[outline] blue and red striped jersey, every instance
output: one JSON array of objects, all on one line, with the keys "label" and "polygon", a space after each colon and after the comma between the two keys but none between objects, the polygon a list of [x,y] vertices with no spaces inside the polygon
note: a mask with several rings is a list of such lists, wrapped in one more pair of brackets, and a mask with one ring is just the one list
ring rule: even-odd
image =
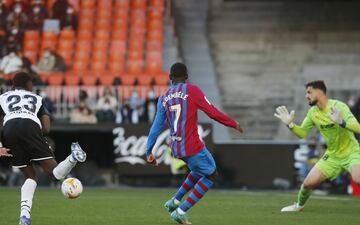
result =
[{"label": "blue and red striped jersey", "polygon": [[198,122],[197,111],[199,109],[206,113],[209,117],[229,127],[235,128],[237,124],[236,122],[220,111],[209,102],[201,90],[193,84],[179,83],[180,84],[173,85],[158,99],[156,116],[149,133],[146,151],[146,155],[150,155],[163,126],[165,120],[166,121],[170,130],[171,148],[174,157],[179,158],[194,155],[199,152],[205,147],[198,134]]}]

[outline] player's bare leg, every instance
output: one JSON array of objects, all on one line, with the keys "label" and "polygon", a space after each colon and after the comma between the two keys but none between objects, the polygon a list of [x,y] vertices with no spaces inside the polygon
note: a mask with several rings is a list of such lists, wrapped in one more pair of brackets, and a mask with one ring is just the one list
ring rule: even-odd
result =
[{"label": "player's bare leg", "polygon": [[315,166],[312,169],[307,176],[304,181],[299,191],[298,196],[298,201],[292,205],[285,207],[281,209],[281,212],[292,212],[303,211],[305,203],[311,195],[311,191],[318,186],[328,178]]},{"label": "player's bare leg", "polygon": [[[53,174],[56,179],[61,180],[65,178],[70,172],[76,164],[78,162],[84,162],[86,159],[86,154],[82,149],[78,143],[76,142],[77,143],[72,143],[71,148],[71,154],[64,160],[54,167],[54,166],[53,162],[46,162],[46,160],[43,161],[45,165],[44,166],[48,168],[50,170],[48,174]],[[55,160],[54,161],[56,164]]]},{"label": "player's bare leg", "polygon": [[360,186],[360,164],[355,164],[357,165],[353,165],[352,168],[352,173],[351,171],[352,178],[355,183]]},{"label": "player's bare leg", "polygon": [[20,202],[21,207],[20,220],[20,225],[30,225],[30,215],[34,193],[37,185],[36,180],[36,174],[34,168],[30,165],[20,169],[24,175],[26,179],[24,183],[21,188],[21,204]]}]

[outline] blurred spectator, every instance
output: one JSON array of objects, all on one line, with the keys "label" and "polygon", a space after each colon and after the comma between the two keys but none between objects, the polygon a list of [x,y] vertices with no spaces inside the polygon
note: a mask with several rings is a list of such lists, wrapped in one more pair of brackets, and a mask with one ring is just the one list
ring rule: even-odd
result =
[{"label": "blurred spectator", "polygon": [[77,19],[78,21],[77,15],[73,7],[71,6],[69,6],[66,11],[66,13],[60,21],[61,30],[62,29],[68,29],[77,30]]},{"label": "blurred spectator", "polygon": [[15,73],[16,72],[21,70],[23,65],[21,58],[18,55],[15,51],[12,51],[2,59],[0,65],[0,73],[7,74]]},{"label": "blurred spectator", "polygon": [[74,9],[71,5],[67,0],[57,0],[54,4],[52,9],[53,11],[53,17],[54,19],[58,19],[60,21],[60,25],[61,29],[65,28],[69,28],[76,29],[77,25],[77,17]]},{"label": "blurred spectator", "polygon": [[53,5],[52,8],[52,16],[54,19],[58,19],[61,20],[61,19],[66,13],[67,8],[71,6],[67,0],[56,0]]},{"label": "blurred spectator", "polygon": [[52,53],[55,57],[56,60],[54,71],[62,72],[66,72],[67,69],[65,61],[63,57],[57,53],[56,52],[52,52]]},{"label": "blurred spectator", "polygon": [[131,120],[132,123],[137,124],[142,116],[143,116],[145,112],[144,107],[144,102],[140,97],[136,89],[134,89],[131,96],[129,100],[129,105],[132,111]]},{"label": "blurred spectator", "polygon": [[15,51],[20,52],[22,48],[22,34],[20,34],[18,29],[15,28],[11,30],[10,33],[7,33],[6,48],[6,53],[8,53],[12,51]]},{"label": "blurred spectator", "polygon": [[48,15],[46,7],[42,4],[41,0],[35,0],[31,6],[31,8],[29,14],[29,21],[27,25],[27,29],[32,30],[36,30],[41,31],[43,27],[43,23],[45,19],[46,19]]},{"label": "blurred spectator", "polygon": [[86,90],[81,89],[79,93],[79,100],[78,104],[82,103],[80,102],[85,102],[86,105],[89,106],[90,109],[95,109],[96,107],[96,103],[95,99],[90,98]]},{"label": "blurred spectator", "polygon": [[52,116],[55,111],[55,105],[53,101],[49,98],[45,90],[39,89],[37,89],[36,92],[36,94],[42,97],[44,102],[44,105],[49,112],[50,114],[50,118],[53,119],[53,116]]},{"label": "blurred spectator", "polygon": [[156,112],[156,108],[157,100],[153,87],[149,90],[148,97],[145,104],[145,110],[147,117],[147,122],[148,122],[152,123],[155,117]]},{"label": "blurred spectator", "polygon": [[70,123],[76,123],[93,124],[97,123],[97,119],[95,115],[94,115],[92,111],[86,103],[82,101],[79,105],[78,107],[74,108],[70,114]]},{"label": "blurred spectator", "polygon": [[121,108],[118,114],[117,115],[116,119],[116,123],[133,123],[133,111],[130,106],[129,102],[125,102],[125,104]]},{"label": "blurred spectator", "polygon": [[7,31],[9,32],[13,32],[14,29],[21,35],[25,29],[26,26],[29,18],[28,17],[23,8],[22,4],[19,2],[18,2],[14,4],[12,11],[11,10],[7,16]]},{"label": "blurred spectator", "polygon": [[97,111],[96,115],[99,122],[115,122],[115,115],[118,105],[116,98],[112,95],[111,89],[108,87],[107,86],[104,90],[104,92],[103,96],[98,99],[97,106]]},{"label": "blurred spectator", "polygon": [[319,148],[318,142],[316,137],[311,137],[309,141],[308,142],[308,146],[307,144],[308,151],[306,155],[306,162],[305,160],[299,170],[299,176],[301,180],[304,180],[307,175],[319,159],[320,159],[322,152]]},{"label": "blurred spectator", "polygon": [[50,49],[45,49],[44,53],[42,57],[38,62],[37,65],[33,65],[32,68],[36,73],[48,73],[56,71],[56,67],[55,69],[56,63],[56,58],[54,54],[52,53]]},{"label": "blurred spectator", "polygon": [[32,64],[30,60],[20,51],[18,54],[18,55],[22,61],[23,64],[22,69],[23,70],[28,73],[33,77],[37,76],[36,75],[35,71],[33,71],[31,67],[32,67]]}]

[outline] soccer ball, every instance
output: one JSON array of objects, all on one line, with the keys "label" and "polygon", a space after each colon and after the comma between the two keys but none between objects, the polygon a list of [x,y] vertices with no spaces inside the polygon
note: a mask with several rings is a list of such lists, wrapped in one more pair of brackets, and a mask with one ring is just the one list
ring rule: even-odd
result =
[{"label": "soccer ball", "polygon": [[76,178],[68,178],[64,180],[61,187],[61,190],[64,196],[70,199],[74,199],[78,197],[79,197],[83,190],[83,187],[81,181]]}]

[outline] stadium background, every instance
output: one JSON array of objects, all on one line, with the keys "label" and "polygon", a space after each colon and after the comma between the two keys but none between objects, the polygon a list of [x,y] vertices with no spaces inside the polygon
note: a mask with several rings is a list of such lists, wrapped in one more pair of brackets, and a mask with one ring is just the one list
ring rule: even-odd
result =
[{"label": "stadium background", "polygon": [[[1,93],[11,88],[11,77],[15,71],[21,69],[28,70],[34,76],[35,90],[47,99],[52,115],[52,131],[49,136],[54,145],[57,160],[63,160],[68,153],[70,142],[78,140],[89,154],[87,163],[75,169],[73,175],[79,177],[86,186],[99,186],[116,187],[127,185],[134,187],[160,186],[165,187],[178,185],[184,175],[171,169],[171,158],[167,151],[166,129],[162,134],[157,155],[161,159],[159,168],[146,167],[144,160],[144,155],[147,133],[154,115],[156,97],[168,87],[168,70],[173,62],[183,61],[189,68],[190,80],[201,88],[212,103],[240,122],[245,131],[242,136],[208,119],[203,113],[199,113],[201,133],[206,143],[214,154],[219,170],[218,188],[255,189],[294,189],[300,184],[299,170],[306,160],[308,149],[306,140],[297,140],[273,115],[276,106],[285,105],[296,111],[296,121],[300,123],[308,108],[304,95],[304,83],[316,79],[325,80],[329,90],[329,96],[348,103],[356,117],[360,116],[358,97],[360,80],[358,63],[360,58],[360,3],[353,1],[324,0],[320,1],[264,0],[260,1],[224,0],[42,0],[2,0],[0,15],[0,49]],[[5,186],[16,186],[22,183],[20,173],[11,169],[8,160],[1,158],[0,183]],[[321,190],[347,194],[348,180],[346,175],[335,189],[331,183],[322,186]],[[38,63],[48,56],[44,53],[50,51],[56,62],[55,67]],[[318,149],[323,146],[321,138],[315,133]],[[48,185],[53,182],[44,177],[41,184]],[[111,96],[103,96],[104,91],[109,88]],[[116,101],[103,100],[108,97]],[[20,14],[15,12],[21,6]]]}]

